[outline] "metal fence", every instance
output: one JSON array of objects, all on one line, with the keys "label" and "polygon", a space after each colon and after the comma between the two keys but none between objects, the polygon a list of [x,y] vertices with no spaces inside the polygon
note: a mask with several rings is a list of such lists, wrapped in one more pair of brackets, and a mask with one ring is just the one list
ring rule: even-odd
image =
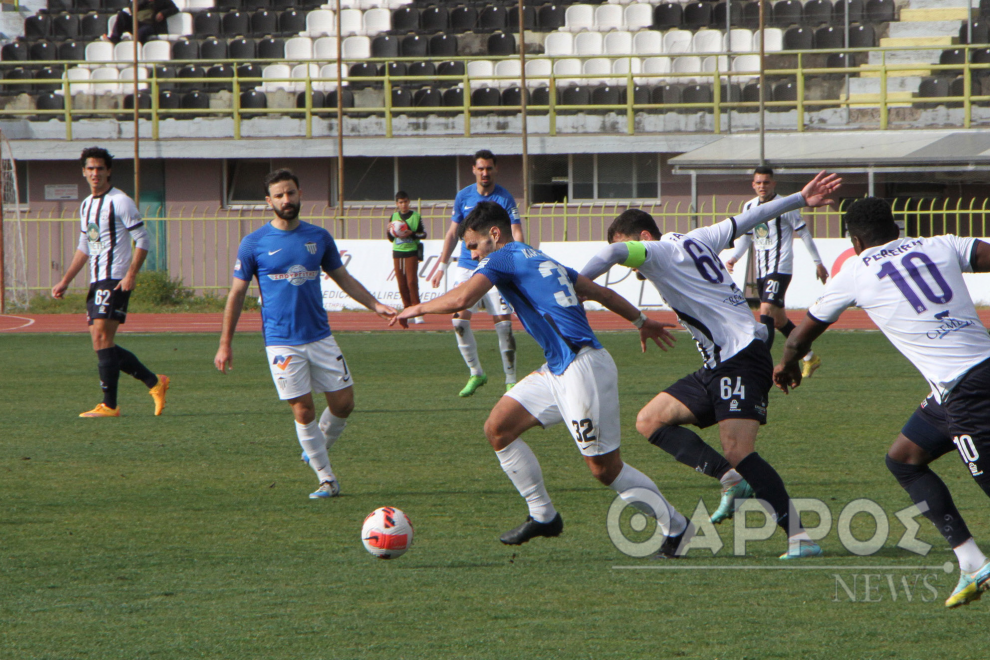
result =
[{"label": "metal fence", "polygon": [[[222,293],[229,287],[231,269],[241,238],[270,220],[270,213],[264,210],[202,209],[195,207],[161,207],[146,214],[146,222],[153,245],[145,268],[166,271],[197,292]],[[626,208],[635,207],[653,214],[663,232],[683,232],[713,223],[740,212],[742,201],[713,198],[700,200],[697,210],[684,202],[658,202],[570,203],[534,205],[524,217],[525,240],[533,244],[548,241],[604,241],[609,223]],[[28,214],[22,218],[20,230],[26,247],[27,289],[33,292],[47,292],[61,277],[78,244],[79,224],[70,209],[61,214],[42,217]],[[948,233],[970,236],[990,236],[990,199],[899,199],[893,201],[895,218],[904,225],[907,235],[934,235]],[[392,205],[347,206],[346,217],[338,217],[333,208],[314,205],[303,210],[302,219],[324,227],[338,238],[384,240]],[[842,209],[854,200],[843,200],[840,209],[805,210],[804,216],[816,237],[834,238],[843,236]],[[449,226],[450,204],[419,205],[430,238],[441,239]],[[85,270],[72,284],[72,289],[81,290],[87,286]]]}]

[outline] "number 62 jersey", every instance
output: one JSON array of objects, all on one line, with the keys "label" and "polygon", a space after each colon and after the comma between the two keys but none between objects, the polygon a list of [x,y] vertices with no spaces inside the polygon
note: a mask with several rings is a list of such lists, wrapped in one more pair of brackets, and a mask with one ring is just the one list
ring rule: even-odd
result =
[{"label": "number 62 jersey", "polygon": [[976,239],[945,235],[926,238],[905,238],[867,249],[846,261],[839,273],[829,281],[822,296],[808,310],[809,315],[824,323],[834,323],[846,308],[855,305],[863,309],[894,345],[928,380],[935,398],[940,402],[969,369],[990,357],[990,336],[979,319],[962,274],[973,271],[972,261],[975,257]]}]

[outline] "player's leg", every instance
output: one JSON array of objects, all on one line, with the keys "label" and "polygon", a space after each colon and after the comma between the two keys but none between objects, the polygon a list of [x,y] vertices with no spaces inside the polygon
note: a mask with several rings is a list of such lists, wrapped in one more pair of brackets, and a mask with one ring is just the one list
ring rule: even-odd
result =
[{"label": "player's leg", "polygon": [[[393,261],[395,278],[398,286],[400,297],[404,308],[412,305],[408,282],[406,275],[406,266],[407,260],[403,257],[397,257],[393,256]],[[399,323],[402,328],[408,328],[408,323],[406,319],[400,319]]]},{"label": "player's leg", "polygon": [[473,395],[476,390],[487,383],[487,377],[481,366],[476,340],[471,327],[471,320],[473,315],[471,310],[466,310],[453,315],[452,321],[459,350],[470,372],[469,380],[463,389],[459,392],[459,396],[466,397]]},{"label": "player's leg", "polygon": [[[513,334],[511,317],[512,309],[497,292],[493,287],[488,293],[489,299],[486,303],[486,306],[493,303],[498,305],[498,314],[493,315],[494,324],[497,334],[505,379],[506,391],[510,390],[516,383],[516,344]],[[497,298],[497,304],[492,300],[493,293]]]},{"label": "player's leg", "polygon": [[[353,377],[335,338],[331,336],[305,346],[313,391],[324,392],[328,407],[323,412],[318,423],[319,435],[323,442],[323,449],[326,453],[339,439],[347,425],[347,420],[354,408],[354,400]],[[340,491],[335,477],[332,484],[334,491],[331,496]],[[324,482],[321,476],[321,487]],[[328,468],[331,474],[333,469]]]},{"label": "player's leg", "polygon": [[81,415],[88,417],[111,416],[119,415],[118,396],[118,387],[120,371],[120,363],[114,344],[115,336],[119,321],[106,318],[93,318],[90,330],[93,348],[98,358],[98,370],[103,397],[102,405]]},{"label": "player's leg", "polygon": [[[413,255],[405,258],[405,275],[411,304],[420,304],[419,289],[419,273],[418,275],[419,261],[417,256],[415,252]],[[412,319],[412,322],[418,324],[423,322],[422,316]]]}]

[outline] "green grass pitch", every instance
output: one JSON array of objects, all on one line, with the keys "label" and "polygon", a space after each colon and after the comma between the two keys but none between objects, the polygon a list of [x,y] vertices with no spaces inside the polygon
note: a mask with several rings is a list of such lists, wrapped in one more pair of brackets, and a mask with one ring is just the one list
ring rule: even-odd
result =
[{"label": "green grass pitch", "polygon": [[[937,568],[955,558],[932,526],[922,517],[919,538],[935,546],[926,558],[895,547],[904,528],[892,515],[911,503],[884,467],[884,452],[925,392],[925,381],[878,333],[828,333],[819,343],[823,369],[788,398],[776,390],[756,448],[780,471],[793,497],[817,497],[830,504],[833,531],[821,543],[828,556],[801,564],[838,567],[819,570],[777,570],[785,543],[781,531],[734,558],[732,522],[717,528],[726,547],[717,555],[693,553],[656,571],[615,568],[659,564],[622,555],[610,542],[604,520],[615,493],[592,480],[564,426],[525,435],[541,461],[548,489],[565,521],[564,535],[509,549],[496,541],[499,533],[522,522],[527,511],[484,439],[481,426],[502,388],[495,335],[477,333],[491,382],[470,400],[455,396],[468,376],[450,333],[338,333],[356,384],[357,409],[331,456],[343,490],[338,500],[309,501],[315,476],[301,461],[288,406],[275,397],[259,335],[237,335],[233,375],[221,376],[211,365],[218,337],[198,335],[123,336],[122,343],[153,369],[174,377],[165,415],[153,418],[151,400],[140,383],[121,375],[122,419],[77,419],[100,400],[95,358],[84,335],[6,335],[0,342],[0,659],[32,658],[883,658],[984,658],[989,601],[948,612],[942,604],[958,578]],[[689,516],[701,497],[710,510],[718,503],[718,483],[679,464],[634,432],[635,412],[657,392],[701,364],[692,341],[681,332],[675,351],[641,355],[633,332],[601,335],[620,368],[624,460],[651,476],[674,505]],[[844,549],[833,526],[843,506],[858,497],[876,500],[890,515],[890,538],[874,556],[858,557]],[[358,539],[363,517],[384,504],[402,508],[415,524],[415,542],[408,554],[392,562],[373,559]],[[936,463],[978,540],[990,551],[989,503],[953,454]],[[533,340],[519,336],[519,372],[537,368],[543,360]],[[858,515],[852,529],[861,539],[873,535],[873,520]]]}]

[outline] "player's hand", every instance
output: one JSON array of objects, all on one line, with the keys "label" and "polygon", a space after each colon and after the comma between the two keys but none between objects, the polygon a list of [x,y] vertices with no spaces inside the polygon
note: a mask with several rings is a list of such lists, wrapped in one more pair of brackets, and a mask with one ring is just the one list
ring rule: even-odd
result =
[{"label": "player's hand", "polygon": [[376,301],[375,309],[374,310],[376,314],[385,319],[390,321],[394,319],[399,312],[395,309]]},{"label": "player's hand", "polygon": [[818,264],[816,268],[816,275],[817,279],[821,281],[822,284],[825,284],[829,276],[827,269],[822,264]]},{"label": "player's hand", "polygon": [[782,390],[787,395],[790,389],[798,388],[802,380],[801,366],[796,362],[789,364],[781,363],[776,366],[773,373],[773,380],[777,387]]},{"label": "player's hand", "polygon": [[131,291],[135,288],[135,281],[136,279],[134,275],[128,272],[123,279],[117,285],[114,290]]},{"label": "player's hand", "polygon": [[221,373],[226,374],[228,370],[232,370],[232,347],[221,345],[216,354],[214,361],[215,366]]},{"label": "player's hand", "polygon": [[438,267],[435,267],[432,275],[430,279],[431,284],[435,288],[439,287],[444,275],[444,271]]},{"label": "player's hand", "polygon": [[729,273],[732,274],[734,270],[734,266],[737,261],[735,258],[729,258],[725,263],[726,268]]},{"label": "player's hand", "polygon": [[51,294],[53,298],[58,299],[62,299],[68,287],[67,283],[60,282],[52,287]]},{"label": "player's hand", "polygon": [[421,305],[411,305],[413,306],[406,307],[389,321],[389,327],[393,326],[398,322],[406,320],[417,316],[421,316],[422,312],[420,310]]},{"label": "player's hand", "polygon": [[810,181],[802,190],[802,194],[808,207],[818,207],[828,205],[833,205],[837,202],[831,195],[841,187],[842,179],[836,173],[828,174],[823,170]]},{"label": "player's hand", "polygon": [[677,338],[667,331],[666,328],[671,327],[676,327],[676,324],[662,323],[651,319],[647,319],[643,326],[639,329],[642,353],[647,351],[647,339],[652,340],[660,349],[666,352],[668,347],[674,347]]}]

